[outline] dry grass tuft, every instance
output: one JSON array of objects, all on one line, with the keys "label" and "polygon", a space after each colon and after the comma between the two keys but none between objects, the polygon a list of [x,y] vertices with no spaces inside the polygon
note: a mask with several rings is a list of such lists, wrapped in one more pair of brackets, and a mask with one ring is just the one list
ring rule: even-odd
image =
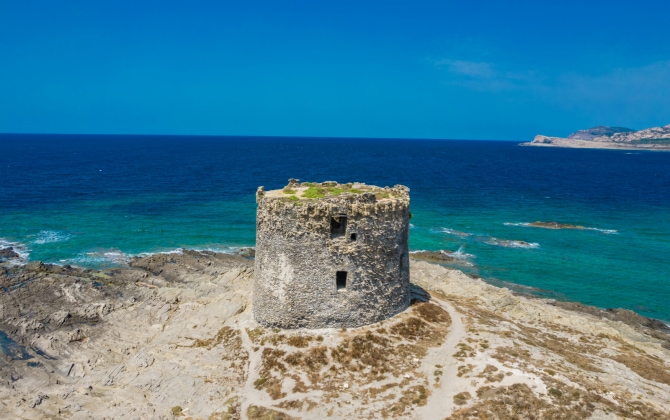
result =
[{"label": "dry grass tuft", "polygon": [[248,419],[253,420],[290,420],[297,419],[284,413],[268,408],[256,406],[257,405],[250,405],[247,410],[246,414]]},{"label": "dry grass tuft", "polygon": [[317,371],[329,364],[329,359],[327,353],[327,348],[324,346],[320,346],[312,348],[305,352],[296,351],[290,354],[284,359],[290,366],[300,366],[305,368],[309,371]]},{"label": "dry grass tuft", "polygon": [[455,395],[454,394],[453,400],[455,404],[460,405],[465,405],[471,398],[471,396],[469,392],[462,392]]},{"label": "dry grass tuft", "polygon": [[251,329],[247,328],[246,330],[247,334],[252,342],[257,345],[261,343],[261,338],[266,332],[267,331],[263,328],[262,327],[258,327]]},{"label": "dry grass tuft", "polygon": [[630,353],[626,353],[613,358],[613,360],[623,364],[638,375],[649,380],[670,385],[670,370],[662,361],[654,359],[646,355],[634,355]]},{"label": "dry grass tuft", "polygon": [[227,326],[225,326],[219,330],[215,336],[208,339],[196,339],[194,343],[190,347],[205,347],[209,350],[223,342],[227,344],[233,342],[237,343],[239,339],[239,347],[241,347],[241,340],[239,336],[239,331]]},{"label": "dry grass tuft", "polygon": [[414,305],[413,307],[415,312],[424,320],[428,322],[435,323],[441,323],[447,326],[451,325],[451,319],[446,311],[437,305],[430,303],[425,302],[421,302]]},{"label": "dry grass tuft", "polygon": [[401,337],[408,340],[415,341],[419,341],[429,328],[427,323],[422,320],[414,317],[410,317],[394,325],[390,329],[390,333]]},{"label": "dry grass tuft", "polygon": [[459,349],[453,356],[456,358],[462,359],[468,357],[474,357],[475,353],[474,349],[470,346],[464,343],[460,343],[456,345]]},{"label": "dry grass tuft", "polygon": [[330,350],[332,359],[347,370],[354,371],[359,371],[366,367],[370,368],[373,374],[389,373],[391,359],[393,355],[389,350],[391,346],[391,342],[388,338],[368,332],[365,334],[359,335],[344,340],[340,345]]},{"label": "dry grass tuft", "polygon": [[241,413],[239,399],[237,396],[235,396],[228,399],[224,404],[224,406],[228,406],[225,412],[215,412],[211,414],[208,418],[208,420],[241,420]]},{"label": "dry grass tuft", "polygon": [[312,340],[312,337],[308,337],[303,335],[293,335],[288,338],[287,343],[288,344],[294,347],[300,348],[304,348],[308,346],[310,341]]},{"label": "dry grass tuft", "polygon": [[286,400],[276,405],[276,407],[281,408],[293,410],[302,410],[302,408],[305,402],[304,400]]},{"label": "dry grass tuft", "polygon": [[383,408],[381,412],[382,417],[387,417],[391,416],[396,417],[405,416],[406,412],[410,410],[413,405],[423,406],[427,404],[427,400],[430,393],[424,386],[418,385],[420,386],[414,386],[406,389],[398,400]]}]

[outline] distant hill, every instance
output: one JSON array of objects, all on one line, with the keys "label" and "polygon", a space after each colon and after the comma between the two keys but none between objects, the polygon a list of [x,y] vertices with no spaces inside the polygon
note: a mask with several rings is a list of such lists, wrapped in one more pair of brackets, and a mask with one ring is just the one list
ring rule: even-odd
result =
[{"label": "distant hill", "polygon": [[532,142],[523,143],[520,145],[529,146],[547,146],[577,148],[598,148],[621,149],[639,149],[670,150],[670,124],[662,127],[655,127],[636,131],[628,128],[618,127],[597,126],[592,128],[581,130],[571,134],[566,138],[543,136],[545,135],[537,135]]},{"label": "distant hill", "polygon": [[578,131],[569,135],[567,138],[569,139],[586,140],[591,140],[597,137],[605,136],[610,137],[615,134],[620,133],[628,133],[636,131],[628,128],[621,127],[617,127],[597,126],[595,127]]}]

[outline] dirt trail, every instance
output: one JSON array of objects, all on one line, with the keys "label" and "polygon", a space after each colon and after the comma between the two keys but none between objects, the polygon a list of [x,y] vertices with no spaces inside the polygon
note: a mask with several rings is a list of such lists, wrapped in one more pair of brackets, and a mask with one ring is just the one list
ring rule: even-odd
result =
[{"label": "dirt trail", "polygon": [[[465,380],[457,376],[460,362],[453,355],[458,351],[457,344],[461,343],[466,336],[466,329],[461,316],[453,307],[446,302],[433,298],[430,303],[437,304],[447,312],[451,319],[451,325],[445,342],[440,346],[430,350],[423,362],[424,371],[440,381],[433,382],[433,394],[426,405],[417,409],[414,418],[419,419],[440,418],[453,411],[453,396],[466,387]],[[443,371],[441,375],[435,377],[434,373],[439,370]]]}]

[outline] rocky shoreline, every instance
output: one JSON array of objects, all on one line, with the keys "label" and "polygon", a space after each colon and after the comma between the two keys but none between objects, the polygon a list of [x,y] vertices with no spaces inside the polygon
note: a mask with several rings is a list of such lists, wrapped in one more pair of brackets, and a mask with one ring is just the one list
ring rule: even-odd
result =
[{"label": "rocky shoreline", "polygon": [[276,418],[371,417],[426,418],[512,418],[525,417],[662,418],[670,416],[670,342],[665,324],[625,310],[604,310],[572,303],[519,296],[452,269],[413,258],[410,266],[414,304],[406,311],[386,321],[360,328],[282,331],[258,327],[250,313],[254,262],[242,256],[183,250],[179,253],[134,258],[127,268],[98,271],[33,262],[24,266],[6,265],[0,268],[0,331],[6,333],[13,349],[0,360],[0,396],[5,416],[13,418]]}]

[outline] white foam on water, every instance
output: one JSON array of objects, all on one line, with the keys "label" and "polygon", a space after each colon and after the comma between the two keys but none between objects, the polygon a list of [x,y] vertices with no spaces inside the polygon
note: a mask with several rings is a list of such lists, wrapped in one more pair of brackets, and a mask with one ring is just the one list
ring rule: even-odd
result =
[{"label": "white foam on water", "polygon": [[586,230],[591,230],[600,232],[606,234],[618,234],[618,231],[613,229],[609,229],[593,228],[583,228]]},{"label": "white foam on water", "polygon": [[103,265],[108,265],[112,264],[117,265],[125,265],[129,263],[131,259],[131,255],[115,249],[109,249],[111,250],[106,250],[82,253],[73,258],[60,260],[61,263],[75,265],[73,266],[85,267]]},{"label": "white foam on water", "polygon": [[530,223],[526,223],[522,222],[518,223],[506,222],[503,224],[506,226],[526,226],[526,227],[530,226]]},{"label": "white foam on water", "polygon": [[196,251],[205,251],[235,255],[242,249],[250,248],[255,249],[254,247],[242,246],[213,246],[209,247],[194,247],[170,249],[159,251],[145,252],[134,254],[124,252],[117,249],[111,249],[81,253],[73,258],[59,260],[59,264],[68,264],[82,268],[91,267],[113,265],[126,265],[130,263],[132,259],[136,257],[141,258],[161,254],[167,255],[174,254],[183,254],[184,249]]},{"label": "white foam on water", "polygon": [[176,249],[164,251],[146,252],[145,252],[137,254],[128,254],[130,258],[135,257],[144,258],[142,257],[147,257],[153,255],[162,254],[166,255],[175,254],[182,254],[183,252],[183,248],[180,248]]},{"label": "white foam on water", "polygon": [[499,246],[509,248],[515,248],[528,249],[539,248],[539,243],[530,243],[522,241],[514,240],[504,240],[492,237],[484,242],[490,245]]},{"label": "white foam on water", "polygon": [[10,241],[4,238],[0,238],[0,249],[7,248],[12,248],[15,253],[19,255],[19,258],[9,259],[7,262],[11,265],[19,265],[24,263],[28,260],[30,253],[30,249],[23,244],[18,242]]},{"label": "white foam on water", "polygon": [[448,228],[442,228],[441,231],[445,233],[463,238],[464,238],[468,237],[473,235],[471,233],[463,232],[455,230]]},{"label": "white foam on water", "polygon": [[457,251],[453,252],[449,252],[441,251],[443,253],[455,258],[462,259],[476,258],[476,256],[472,254],[470,254],[463,252],[464,247],[462,245]]},{"label": "white foam on water", "polygon": [[136,254],[127,254],[131,257],[147,257],[152,255],[161,254],[182,254],[184,249],[189,250],[200,252],[200,251],[204,251],[234,255],[238,253],[240,250],[248,248],[255,249],[255,247],[249,246],[211,246],[207,247],[184,247],[171,250],[161,251],[147,252]]},{"label": "white foam on water", "polygon": [[52,230],[41,230],[38,234],[34,235],[35,238],[32,243],[40,245],[44,244],[60,242],[66,241],[73,236],[64,232]]}]

